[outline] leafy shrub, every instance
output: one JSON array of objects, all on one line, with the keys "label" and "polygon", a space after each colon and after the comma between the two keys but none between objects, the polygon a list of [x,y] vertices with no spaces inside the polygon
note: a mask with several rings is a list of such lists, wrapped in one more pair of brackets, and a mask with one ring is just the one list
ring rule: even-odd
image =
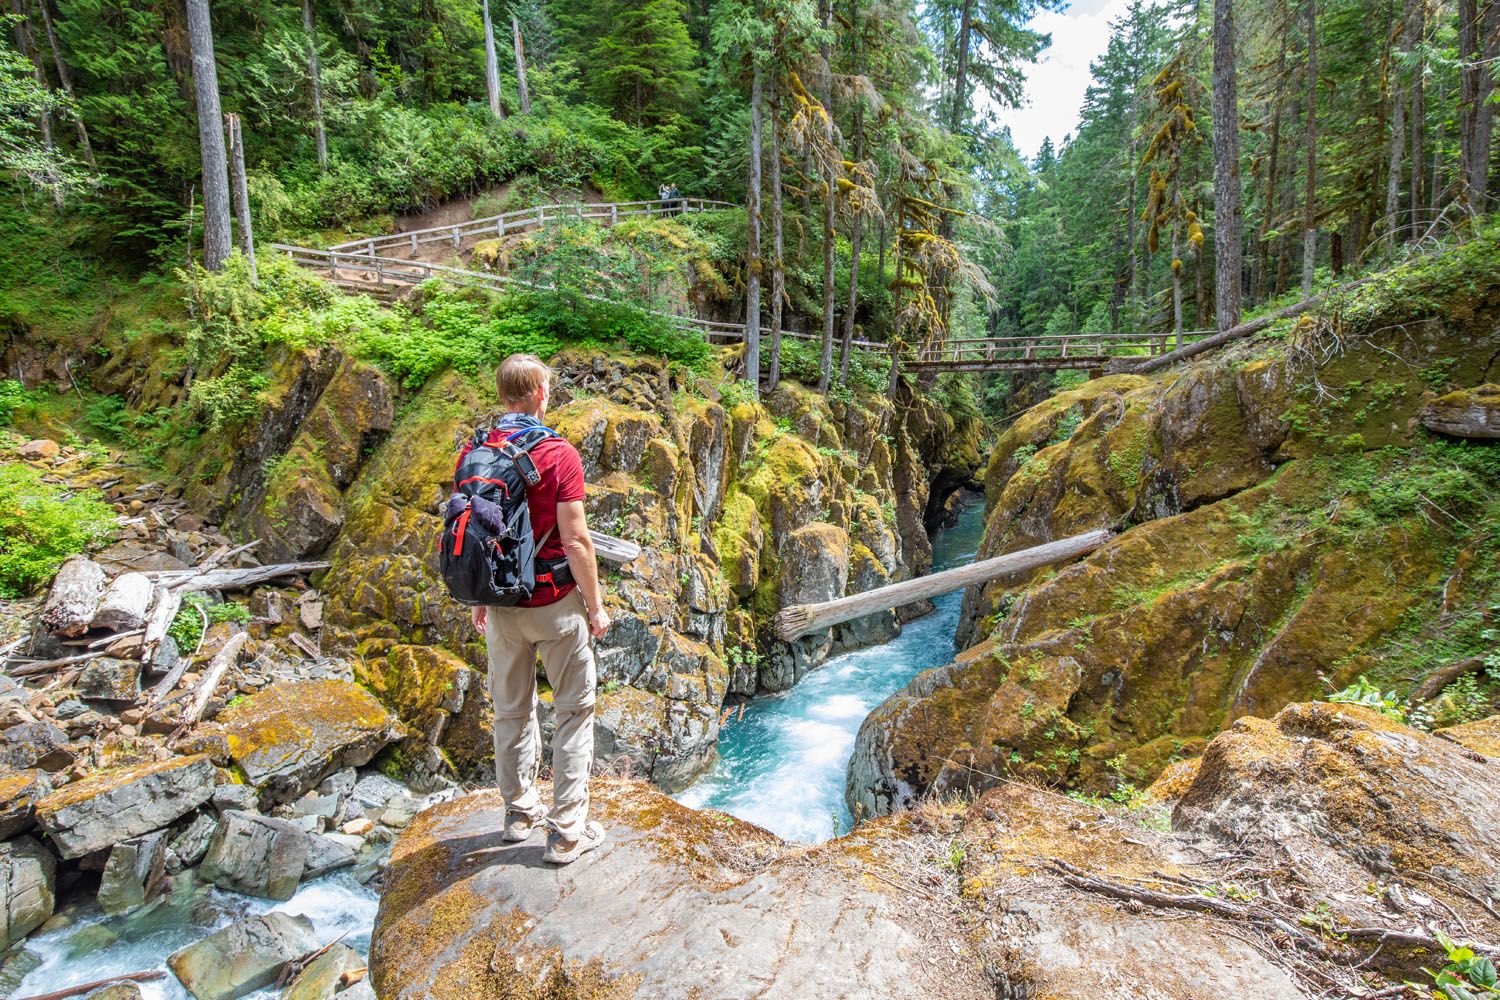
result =
[{"label": "leafy shrub", "polygon": [[0,597],[12,598],[30,595],[49,581],[67,557],[84,550],[88,545],[111,538],[115,527],[114,511],[95,494],[84,492],[70,494],[61,487],[44,481],[37,469],[15,462],[0,467]]},{"label": "leafy shrub", "polygon": [[0,383],[0,426],[10,422],[11,414],[17,409],[34,401],[36,392],[27,388],[18,381],[11,379],[2,379]]},{"label": "leafy shrub", "polygon": [[1360,675],[1354,683],[1343,689],[1330,695],[1327,700],[1331,703],[1356,704],[1371,708],[1397,721],[1406,722],[1406,714],[1404,704],[1394,693],[1383,692],[1364,675]]},{"label": "leafy shrub", "polygon": [[205,619],[210,627],[223,622],[232,622],[243,625],[249,621],[250,613],[246,606],[232,602],[215,602],[203,594],[189,594],[184,599],[167,631],[184,654],[190,654],[198,645],[203,635]]}]

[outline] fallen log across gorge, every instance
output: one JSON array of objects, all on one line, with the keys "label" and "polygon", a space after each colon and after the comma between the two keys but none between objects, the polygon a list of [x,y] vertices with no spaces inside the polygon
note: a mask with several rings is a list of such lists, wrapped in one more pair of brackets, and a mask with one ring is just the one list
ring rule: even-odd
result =
[{"label": "fallen log across gorge", "polygon": [[822,603],[789,606],[774,616],[773,625],[780,640],[791,641],[814,631],[1000,578],[1087,554],[1102,546],[1115,535],[1110,529],[1097,529],[1022,550]]}]

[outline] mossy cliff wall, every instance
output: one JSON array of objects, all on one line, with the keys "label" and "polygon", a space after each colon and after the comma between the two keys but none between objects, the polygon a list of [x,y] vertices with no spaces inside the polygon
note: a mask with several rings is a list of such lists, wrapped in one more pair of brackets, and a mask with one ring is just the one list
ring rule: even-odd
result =
[{"label": "mossy cliff wall", "polygon": [[1451,257],[1353,302],[1336,322],[1308,319],[1273,337],[1150,377],[1119,375],[1094,380],[1031,408],[998,440],[987,469],[988,521],[981,556],[991,556],[1102,526],[1123,531],[1117,539],[1076,564],[978,588],[966,595],[957,662],[921,675],[867,718],[857,741],[847,786],[851,807],[867,815],[897,809],[927,791],[986,787],[1008,775],[1095,788],[1150,779],[1242,715],[1269,716],[1288,703],[1337,691],[1364,673],[1388,687],[1413,683],[1439,664],[1480,652],[1482,628],[1496,600],[1500,537],[1500,459],[1493,444],[1445,442],[1419,426],[1425,401],[1449,389],[1494,381],[1500,364],[1500,275]]},{"label": "mossy cliff wall", "polygon": [[[830,599],[926,571],[932,559],[924,525],[930,479],[975,480],[980,452],[978,422],[960,424],[922,398],[903,405],[893,428],[887,402],[874,394],[839,403],[789,383],[761,403],[722,397],[723,371],[697,376],[654,360],[571,350],[553,360],[559,377],[547,421],[579,448],[584,464],[591,526],[641,543],[641,557],[606,573],[607,600],[615,625],[599,646],[598,751],[671,789],[687,783],[711,763],[725,698],[785,688],[833,651],[885,638],[899,628],[894,615],[881,615],[790,644],[771,641],[766,622],[784,603]],[[363,680],[392,703],[423,736],[415,761],[467,771],[484,771],[489,757],[483,647],[463,608],[449,601],[434,567],[439,505],[449,492],[456,446],[478,425],[499,415],[490,393],[452,374],[435,379],[401,408],[388,438],[370,455],[341,499],[342,527],[327,554],[333,564],[323,581],[331,640],[360,654]]]}]

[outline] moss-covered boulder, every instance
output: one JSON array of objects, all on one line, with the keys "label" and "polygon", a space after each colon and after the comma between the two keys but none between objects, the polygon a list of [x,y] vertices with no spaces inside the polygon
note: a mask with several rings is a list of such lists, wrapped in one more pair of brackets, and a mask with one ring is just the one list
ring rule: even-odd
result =
[{"label": "moss-covered boulder", "polygon": [[400,722],[370,692],[345,681],[326,679],[275,684],[226,709],[217,719],[217,728],[227,738],[230,756],[252,784],[271,800],[287,801],[305,793],[337,769],[363,765],[389,743],[407,734]]},{"label": "moss-covered boulder", "polygon": [[439,647],[397,643],[378,656],[373,648],[356,664],[356,677],[398,716],[410,734],[405,749],[406,760],[431,774],[443,773],[447,764],[461,774],[482,775],[493,772],[492,715],[485,673],[470,666],[465,660]]},{"label": "moss-covered boulder", "polygon": [[1456,390],[1433,400],[1426,405],[1421,416],[1422,425],[1433,432],[1454,437],[1484,440],[1500,439],[1500,385],[1488,383],[1471,389]]},{"label": "moss-covered boulder", "polygon": [[1486,718],[1452,726],[1437,730],[1435,735],[1448,739],[1477,753],[1500,760],[1500,714]]},{"label": "moss-covered boulder", "polygon": [[1484,886],[1500,871],[1500,798],[1474,792],[1500,785],[1500,762],[1472,753],[1452,742],[1411,729],[1365,706],[1304,703],[1287,706],[1271,719],[1243,718],[1209,744],[1194,778],[1174,808],[1173,825],[1253,847],[1288,851],[1302,863],[1365,869],[1350,873],[1351,881],[1397,874],[1413,876],[1434,873]]}]

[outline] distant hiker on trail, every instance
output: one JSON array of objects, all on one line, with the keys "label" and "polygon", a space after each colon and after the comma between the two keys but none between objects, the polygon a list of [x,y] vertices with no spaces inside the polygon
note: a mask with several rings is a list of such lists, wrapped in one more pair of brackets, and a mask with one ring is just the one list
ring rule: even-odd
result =
[{"label": "distant hiker on trail", "polygon": [[669,185],[663,184],[658,187],[658,200],[665,201],[669,199],[670,193]]},{"label": "distant hiker on trail", "polygon": [[681,196],[677,185],[674,183],[670,185],[667,197],[670,200],[674,201],[679,200]]},{"label": "distant hiker on trail", "polygon": [[[611,625],[603,603],[594,547],[585,521],[583,468],[577,449],[542,423],[549,400],[552,371],[534,355],[516,354],[505,359],[496,374],[499,397],[508,410],[492,430],[479,430],[460,453],[441,551],[445,580],[456,598],[472,605],[473,625],[486,636],[493,707],[496,776],[506,807],[504,841],[524,842],[544,818],[548,830],[544,861],[564,865],[602,844],[604,827],[588,819],[588,781],[593,753],[593,723],[596,677],[590,637],[601,638]],[[553,692],[556,726],[552,744],[553,802],[550,812],[542,805],[535,783],[540,755],[535,664],[539,654]],[[474,578],[463,580],[466,538],[468,558],[490,559]]]}]

